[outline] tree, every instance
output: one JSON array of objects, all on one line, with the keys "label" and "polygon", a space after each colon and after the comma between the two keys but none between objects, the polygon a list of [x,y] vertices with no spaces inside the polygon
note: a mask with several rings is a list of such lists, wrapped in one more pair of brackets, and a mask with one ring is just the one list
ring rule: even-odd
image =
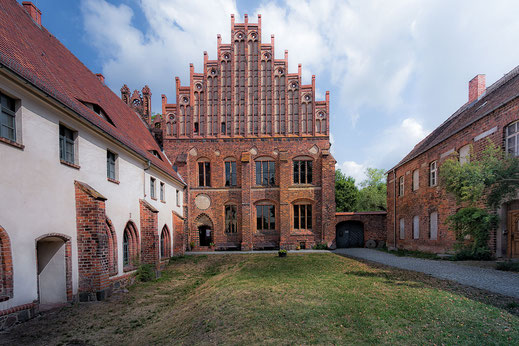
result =
[{"label": "tree", "polygon": [[336,211],[338,212],[355,211],[358,195],[359,192],[357,187],[356,187],[354,178],[345,176],[338,168],[335,173],[335,189]]},{"label": "tree", "polygon": [[387,186],[386,188],[384,169],[368,168],[366,170],[367,179],[361,182],[361,189],[357,201],[356,211],[385,211],[387,208]]},{"label": "tree", "polygon": [[[471,150],[470,162],[462,163],[454,157],[447,160],[442,166],[440,172],[441,182],[447,192],[455,197],[457,205],[461,207],[455,214],[448,217],[448,224],[455,233],[459,243],[460,252],[466,252],[469,256],[477,258],[490,257],[490,251],[488,247],[489,232],[497,226],[499,218],[494,211],[506,200],[516,195],[519,190],[519,159],[506,153],[489,141],[487,147],[478,159]],[[472,244],[467,247],[466,240],[469,235]]]}]

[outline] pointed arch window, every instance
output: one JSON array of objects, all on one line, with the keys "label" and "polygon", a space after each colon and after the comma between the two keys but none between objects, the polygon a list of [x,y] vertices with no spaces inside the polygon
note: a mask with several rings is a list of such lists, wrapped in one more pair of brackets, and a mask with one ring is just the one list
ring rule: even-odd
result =
[{"label": "pointed arch window", "polygon": [[140,260],[139,256],[140,248],[140,243],[137,229],[135,225],[132,221],[129,221],[126,226],[124,230],[123,237],[123,261],[124,271],[127,271],[135,269]]}]

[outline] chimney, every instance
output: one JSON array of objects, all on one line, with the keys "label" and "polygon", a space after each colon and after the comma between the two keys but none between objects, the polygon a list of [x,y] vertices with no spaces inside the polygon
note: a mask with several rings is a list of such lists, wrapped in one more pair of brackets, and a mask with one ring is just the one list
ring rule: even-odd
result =
[{"label": "chimney", "polygon": [[37,23],[40,27],[41,25],[41,12],[32,2],[28,1],[23,1],[22,4],[25,10],[30,16],[36,24]]},{"label": "chimney", "polygon": [[105,80],[104,76],[100,73],[97,73],[96,75],[103,85],[104,83],[105,85]]},{"label": "chimney", "polygon": [[477,74],[469,83],[469,98],[468,102],[471,103],[477,100],[485,93],[486,89],[485,75],[483,74]]}]

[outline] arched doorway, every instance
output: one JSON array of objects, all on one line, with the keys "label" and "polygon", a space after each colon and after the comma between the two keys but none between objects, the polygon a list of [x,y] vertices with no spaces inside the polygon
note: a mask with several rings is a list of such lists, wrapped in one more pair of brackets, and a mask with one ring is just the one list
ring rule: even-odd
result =
[{"label": "arched doorway", "polygon": [[41,305],[45,306],[50,306],[67,302],[67,272],[66,249],[66,241],[60,237],[54,236],[48,236],[37,241],[37,269],[38,277],[39,299]]},{"label": "arched doorway", "polygon": [[210,244],[214,242],[213,237],[214,237],[213,226],[213,222],[206,214],[202,214],[196,218],[195,223],[198,230],[199,242],[199,246],[210,246]]},{"label": "arched doorway", "polygon": [[362,222],[358,221],[344,221],[337,224],[336,229],[336,242],[337,248],[362,247],[364,247],[364,227]]}]

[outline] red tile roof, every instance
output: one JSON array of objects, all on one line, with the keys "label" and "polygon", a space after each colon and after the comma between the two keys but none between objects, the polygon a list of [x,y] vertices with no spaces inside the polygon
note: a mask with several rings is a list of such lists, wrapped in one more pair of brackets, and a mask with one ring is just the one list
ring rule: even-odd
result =
[{"label": "red tile roof", "polygon": [[519,97],[519,65],[486,89],[485,94],[477,100],[471,103],[466,104],[461,107],[443,123],[430,134],[416,145],[410,153],[408,154],[394,167],[390,171],[395,169],[425,152],[454,135],[475,122],[488,115],[498,108],[518,97]]},{"label": "red tile roof", "polygon": [[[149,160],[155,166],[183,184],[182,178],[173,169],[146,126],[137,114],[131,109],[57,39],[43,27],[38,26],[16,0],[0,0],[0,66],[8,69],[75,112],[79,116],[109,135],[142,157]],[[85,106],[80,100],[98,104],[106,112],[113,125]],[[150,150],[159,152],[162,160],[151,154]]]}]

